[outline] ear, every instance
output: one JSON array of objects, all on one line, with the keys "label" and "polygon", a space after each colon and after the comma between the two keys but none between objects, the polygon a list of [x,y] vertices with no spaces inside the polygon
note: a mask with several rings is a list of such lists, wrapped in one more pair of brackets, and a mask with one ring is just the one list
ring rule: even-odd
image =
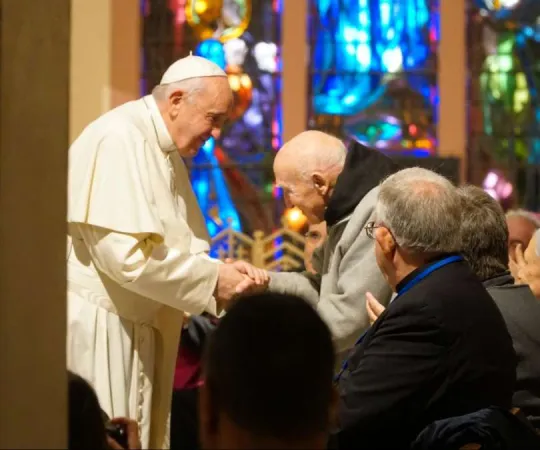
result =
[{"label": "ear", "polygon": [[175,90],[169,95],[168,100],[169,109],[175,118],[178,114],[178,109],[183,100],[185,96],[185,93],[181,90]]},{"label": "ear", "polygon": [[395,241],[392,235],[388,229],[383,226],[379,226],[375,231],[375,238],[383,253],[389,259],[393,258],[393,254],[394,254],[397,246]]},{"label": "ear", "polygon": [[323,173],[319,172],[315,172],[311,175],[311,179],[313,183],[315,188],[319,193],[322,197],[326,197],[330,190],[331,186],[329,178],[324,175]]}]

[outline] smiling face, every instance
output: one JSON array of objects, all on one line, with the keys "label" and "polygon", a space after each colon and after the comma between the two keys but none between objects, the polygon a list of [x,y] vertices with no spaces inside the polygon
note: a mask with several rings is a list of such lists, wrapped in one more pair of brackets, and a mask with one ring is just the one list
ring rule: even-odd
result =
[{"label": "smiling face", "polygon": [[162,112],[169,132],[179,152],[182,157],[194,157],[205,142],[212,136],[216,138],[227,119],[233,103],[232,93],[226,77],[207,77],[201,79],[199,87],[191,92],[178,89],[171,92],[167,99],[166,109]]}]

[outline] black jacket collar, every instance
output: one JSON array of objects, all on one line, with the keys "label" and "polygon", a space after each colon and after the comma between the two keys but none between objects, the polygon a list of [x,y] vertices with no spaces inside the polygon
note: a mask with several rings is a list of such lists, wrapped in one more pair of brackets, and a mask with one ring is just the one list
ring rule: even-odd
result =
[{"label": "black jacket collar", "polygon": [[516,282],[508,270],[507,271],[495,277],[490,278],[483,281],[484,288],[495,287],[512,285]]},{"label": "black jacket collar", "polygon": [[354,141],[349,147],[348,152],[343,170],[339,176],[325,213],[325,219],[329,227],[351,214],[367,193],[382,182],[385,178],[399,170],[399,166],[388,157],[376,150],[371,149],[358,142]]},{"label": "black jacket collar", "polygon": [[412,280],[422,272],[439,261],[445,258],[452,256],[452,254],[444,254],[438,256],[432,260],[422,266],[417,268],[410,273],[404,278],[396,285],[396,292],[398,293]]}]

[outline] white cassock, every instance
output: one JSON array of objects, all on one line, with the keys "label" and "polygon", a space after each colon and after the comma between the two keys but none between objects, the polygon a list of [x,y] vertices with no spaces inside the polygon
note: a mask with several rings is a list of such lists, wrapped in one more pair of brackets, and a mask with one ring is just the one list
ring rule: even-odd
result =
[{"label": "white cassock", "polygon": [[218,275],[218,261],[208,258],[208,237],[203,217],[191,187],[186,168],[174,145],[153,98],[149,97],[125,104],[105,114],[87,127],[69,150],[68,255],[68,368],[87,379],[96,390],[101,406],[110,417],[126,416],[139,421],[143,448],[167,448],[169,444],[169,418],[175,364],[184,312],[199,314],[206,310],[216,314],[213,295]]}]

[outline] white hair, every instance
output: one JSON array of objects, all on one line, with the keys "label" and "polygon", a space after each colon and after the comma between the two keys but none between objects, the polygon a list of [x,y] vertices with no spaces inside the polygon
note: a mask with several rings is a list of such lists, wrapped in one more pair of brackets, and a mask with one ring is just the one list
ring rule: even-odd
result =
[{"label": "white hair", "polygon": [[204,81],[202,77],[197,77],[167,84],[156,85],[152,91],[152,95],[157,103],[161,103],[167,100],[172,93],[179,90],[185,93],[186,97],[190,100],[193,99],[196,94],[204,89]]},{"label": "white hair", "polygon": [[508,210],[506,214],[506,218],[515,217],[519,217],[524,219],[528,221],[534,225],[536,229],[540,228],[540,219],[539,219],[532,213],[523,209],[515,209],[513,210]]},{"label": "white hair", "polygon": [[461,220],[461,199],[456,189],[449,180],[427,169],[416,167],[402,170],[390,176],[381,184],[376,209],[376,216],[378,221],[390,230],[398,246],[415,254],[434,254],[459,252],[461,248],[460,230]]}]

